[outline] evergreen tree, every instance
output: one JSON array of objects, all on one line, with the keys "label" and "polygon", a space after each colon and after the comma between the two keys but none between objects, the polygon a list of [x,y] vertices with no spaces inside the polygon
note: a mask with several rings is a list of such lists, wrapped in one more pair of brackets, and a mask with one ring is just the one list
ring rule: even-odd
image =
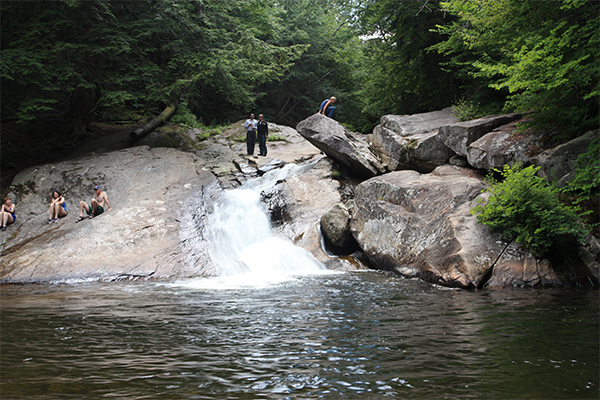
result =
[{"label": "evergreen tree", "polygon": [[432,111],[448,106],[461,95],[461,76],[454,73],[445,67],[448,57],[426,50],[431,46],[444,40],[443,36],[433,30],[437,25],[447,23],[454,19],[442,11],[437,1],[372,0],[364,2],[360,11],[360,21],[365,37],[369,38],[366,53],[368,69],[368,78],[361,93],[365,101],[364,112],[376,119],[385,114],[405,114]]}]

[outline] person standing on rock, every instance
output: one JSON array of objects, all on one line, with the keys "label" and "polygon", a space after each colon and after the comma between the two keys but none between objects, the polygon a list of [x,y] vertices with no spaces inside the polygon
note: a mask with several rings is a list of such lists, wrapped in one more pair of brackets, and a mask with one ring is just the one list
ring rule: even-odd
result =
[{"label": "person standing on rock", "polygon": [[94,186],[94,191],[97,197],[91,200],[91,205],[89,205],[82,200],[79,205],[80,216],[76,222],[79,222],[87,218],[83,216],[84,209],[90,219],[103,213],[105,206],[108,206],[108,212],[112,209],[108,200],[107,193],[103,191],[100,185]]},{"label": "person standing on rock", "polygon": [[323,101],[320,106],[319,113],[320,114],[326,115],[328,117],[333,118],[333,115],[336,108],[333,105],[336,101],[337,100],[335,96],[332,96],[332,97]]},{"label": "person standing on rock", "polygon": [[253,155],[256,141],[257,120],[253,118],[255,118],[252,112],[249,119],[245,122],[244,126],[246,131],[247,155]]},{"label": "person standing on rock", "polygon": [[58,190],[54,190],[52,194],[52,198],[49,210],[49,215],[48,224],[54,222],[58,222],[59,218],[63,217],[67,215],[67,206],[64,198]]},{"label": "person standing on rock", "polygon": [[267,151],[266,143],[268,136],[268,125],[264,118],[262,114],[259,114],[259,119],[257,125],[257,136],[259,147],[259,156],[267,156]]},{"label": "person standing on rock", "polygon": [[0,221],[2,224],[1,230],[4,231],[7,229],[7,225],[16,222],[15,206],[12,202],[10,198],[6,197],[0,209]]}]

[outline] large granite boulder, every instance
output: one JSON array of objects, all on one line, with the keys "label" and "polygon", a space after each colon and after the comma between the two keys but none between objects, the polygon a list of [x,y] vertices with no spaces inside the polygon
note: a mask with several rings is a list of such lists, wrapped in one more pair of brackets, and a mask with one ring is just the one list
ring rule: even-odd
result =
[{"label": "large granite boulder", "polygon": [[539,152],[542,147],[541,143],[544,138],[543,134],[533,132],[529,130],[521,133],[514,122],[497,128],[471,143],[466,149],[468,164],[475,168],[489,170],[493,168],[501,169],[505,165],[513,165],[520,163],[523,165],[529,165],[531,157]]},{"label": "large granite boulder", "polygon": [[302,173],[289,176],[271,189],[267,195],[268,199],[265,203],[271,216],[271,220],[277,235],[288,238],[296,245],[310,251],[315,257],[329,269],[344,270],[353,270],[366,268],[360,261],[352,258],[339,258],[326,253],[322,245],[322,236],[320,226],[321,217],[325,214],[336,204],[340,203],[339,182],[331,178],[333,164],[331,159],[324,157]]},{"label": "large granite boulder", "polygon": [[600,129],[596,129],[588,132],[582,136],[543,152],[532,158],[531,163],[541,167],[539,173],[543,176],[552,181],[558,182],[559,186],[564,186],[573,178],[575,173],[577,160],[580,155],[587,152],[592,141],[600,136]]},{"label": "large granite boulder", "polygon": [[296,128],[300,134],[316,147],[323,151],[328,156],[338,161],[360,176],[370,177],[386,172],[379,159],[372,152],[367,143],[356,134],[348,130],[343,126],[334,120],[320,114],[315,114],[310,117],[300,122]]},{"label": "large granite boulder", "polygon": [[438,130],[442,126],[458,123],[458,119],[454,115],[450,107],[439,111],[410,115],[386,115],[381,118],[380,124],[375,127],[370,137],[370,144],[373,150],[382,161],[388,171],[407,169],[414,169],[424,172],[430,172],[436,167],[447,163],[450,157],[454,155],[453,151],[438,139]]},{"label": "large granite boulder", "polygon": [[[506,262],[523,267],[531,263],[531,256],[526,252],[512,252],[510,257],[500,258],[511,244],[500,239],[499,235],[478,222],[470,213],[474,201],[486,194],[480,194],[486,184],[462,168],[447,165],[439,167],[429,174],[421,174],[415,171],[399,171],[372,178],[361,183],[356,189],[355,206],[352,210],[351,228],[354,237],[375,268],[394,271],[409,277],[417,277],[437,284],[465,288],[482,287],[486,282],[488,275],[497,268],[500,272]],[[558,283],[543,270],[537,278],[528,276],[527,282],[545,283]],[[517,284],[515,280],[510,280],[510,284]]]},{"label": "large granite boulder", "polygon": [[[203,162],[193,154],[174,149],[139,147],[93,155],[69,161],[39,166],[22,171],[14,179],[12,196],[16,202],[17,222],[1,233],[2,249],[0,261],[0,283],[26,283],[124,279],[143,277],[162,278],[201,275],[202,268],[211,263],[209,256],[198,249],[192,263],[182,244],[188,239],[180,228],[198,211],[186,208],[187,198],[201,196],[207,199],[220,190],[214,175],[203,168]],[[77,223],[79,200],[89,201],[94,195],[91,187],[99,183],[107,193],[112,210],[92,219]],[[57,223],[46,224],[51,191],[55,188],[62,190],[67,202],[69,214]]]},{"label": "large granite boulder", "polygon": [[498,127],[517,120],[521,118],[521,114],[505,114],[507,115],[490,116],[440,127],[438,138],[447,146],[457,154],[466,157],[467,155],[467,149],[470,144]]}]

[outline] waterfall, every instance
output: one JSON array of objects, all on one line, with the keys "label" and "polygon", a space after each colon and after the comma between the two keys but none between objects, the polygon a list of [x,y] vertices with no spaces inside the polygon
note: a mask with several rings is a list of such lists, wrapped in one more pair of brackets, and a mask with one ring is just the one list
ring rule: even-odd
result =
[{"label": "waterfall", "polygon": [[307,250],[295,246],[289,240],[273,236],[268,215],[261,206],[260,197],[262,191],[272,187],[279,181],[291,175],[300,173],[313,165],[299,167],[294,164],[289,164],[282,168],[270,171],[259,178],[247,182],[239,188],[226,191],[214,207],[213,213],[206,218],[206,236],[208,243],[208,251],[219,272],[219,277],[227,277],[227,280],[236,279],[249,282],[281,280],[287,276],[314,273],[325,269]]}]

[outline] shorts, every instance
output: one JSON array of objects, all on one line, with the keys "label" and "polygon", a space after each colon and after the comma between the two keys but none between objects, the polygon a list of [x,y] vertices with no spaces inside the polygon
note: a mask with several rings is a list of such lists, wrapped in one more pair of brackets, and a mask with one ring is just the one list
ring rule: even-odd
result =
[{"label": "shorts", "polygon": [[[103,207],[102,206],[98,206],[95,211],[94,216],[97,216],[103,213],[104,211]],[[92,211],[92,206],[90,205],[88,205],[87,215],[91,215]]]}]

